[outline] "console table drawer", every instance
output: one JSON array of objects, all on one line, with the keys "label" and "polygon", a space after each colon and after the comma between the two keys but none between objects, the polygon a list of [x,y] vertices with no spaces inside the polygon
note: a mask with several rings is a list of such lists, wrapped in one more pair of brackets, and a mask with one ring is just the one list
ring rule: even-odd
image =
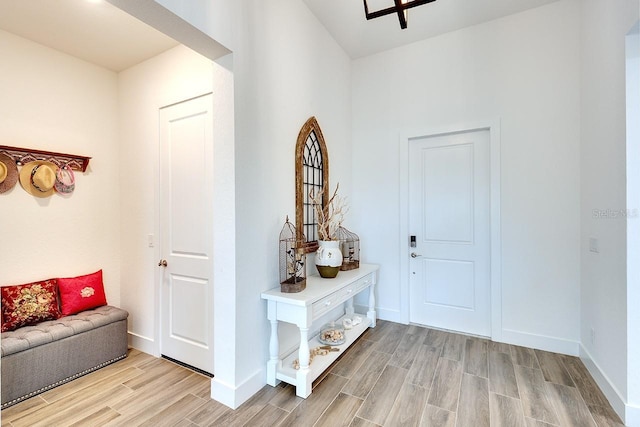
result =
[{"label": "console table drawer", "polygon": [[357,294],[357,288],[354,283],[340,290],[339,294],[341,302],[345,301],[350,298]]},{"label": "console table drawer", "polygon": [[317,318],[329,311],[338,305],[339,293],[337,292],[330,295],[312,304],[312,315],[315,320]]},{"label": "console table drawer", "polygon": [[350,284],[336,292],[312,304],[312,315],[314,320],[329,311],[341,303],[346,301],[364,289],[370,286],[373,282],[373,275],[368,275]]},{"label": "console table drawer", "polygon": [[354,293],[357,293],[365,288],[369,286],[374,282],[373,276],[374,275],[370,274],[356,281],[353,285],[355,288]]}]

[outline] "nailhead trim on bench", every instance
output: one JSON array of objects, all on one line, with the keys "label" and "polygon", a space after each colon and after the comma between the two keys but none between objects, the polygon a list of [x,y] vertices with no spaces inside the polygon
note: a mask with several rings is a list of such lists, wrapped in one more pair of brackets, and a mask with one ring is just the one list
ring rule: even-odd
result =
[{"label": "nailhead trim on bench", "polygon": [[47,386],[35,391],[31,392],[24,396],[9,401],[2,404],[2,409],[9,407],[29,398],[49,390],[63,384],[85,375],[97,370],[103,367],[123,359],[127,357],[126,353],[118,357],[102,363],[92,368],[83,371],[66,378],[55,383]]}]

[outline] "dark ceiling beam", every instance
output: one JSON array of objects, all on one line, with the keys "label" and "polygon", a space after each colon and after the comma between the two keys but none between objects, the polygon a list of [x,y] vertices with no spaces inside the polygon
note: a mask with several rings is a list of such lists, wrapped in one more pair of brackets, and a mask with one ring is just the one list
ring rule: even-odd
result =
[{"label": "dark ceiling beam", "polygon": [[406,29],[407,27],[406,15],[405,10],[403,6],[402,0],[394,0],[397,13],[401,28],[402,29]]},{"label": "dark ceiling beam", "polygon": [[406,3],[402,3],[402,0],[394,0],[395,5],[391,7],[372,12],[369,11],[367,0],[363,0],[364,4],[365,14],[367,20],[381,17],[387,15],[397,13],[401,28],[403,29],[407,28],[407,23],[405,15],[405,10],[432,2],[436,0],[417,0],[409,1]]}]

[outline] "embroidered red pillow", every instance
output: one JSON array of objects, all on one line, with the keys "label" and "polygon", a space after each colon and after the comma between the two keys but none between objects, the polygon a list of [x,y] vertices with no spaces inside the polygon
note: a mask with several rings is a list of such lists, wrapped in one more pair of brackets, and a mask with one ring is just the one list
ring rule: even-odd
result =
[{"label": "embroidered red pillow", "polygon": [[2,316],[2,332],[11,331],[23,326],[36,324],[42,321],[57,319],[60,315],[57,298],[56,279],[51,279],[22,285],[1,287]]},{"label": "embroidered red pillow", "polygon": [[102,277],[102,269],[91,274],[70,278],[61,278],[57,279],[60,296],[61,306],[61,311],[63,316],[74,314],[89,309],[107,304]]}]

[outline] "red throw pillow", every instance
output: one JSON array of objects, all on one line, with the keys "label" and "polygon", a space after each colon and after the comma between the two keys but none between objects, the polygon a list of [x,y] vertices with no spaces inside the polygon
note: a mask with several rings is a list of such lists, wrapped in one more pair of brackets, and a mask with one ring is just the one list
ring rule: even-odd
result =
[{"label": "red throw pillow", "polygon": [[89,309],[105,305],[107,304],[102,277],[102,269],[94,273],[82,276],[71,278],[58,278],[58,287],[60,294],[62,316],[74,314]]},{"label": "red throw pillow", "polygon": [[56,279],[50,279],[48,280],[21,285],[1,287],[2,316],[2,332],[11,331],[23,326],[36,324],[42,321],[57,319],[60,315],[58,307],[56,284]]}]

